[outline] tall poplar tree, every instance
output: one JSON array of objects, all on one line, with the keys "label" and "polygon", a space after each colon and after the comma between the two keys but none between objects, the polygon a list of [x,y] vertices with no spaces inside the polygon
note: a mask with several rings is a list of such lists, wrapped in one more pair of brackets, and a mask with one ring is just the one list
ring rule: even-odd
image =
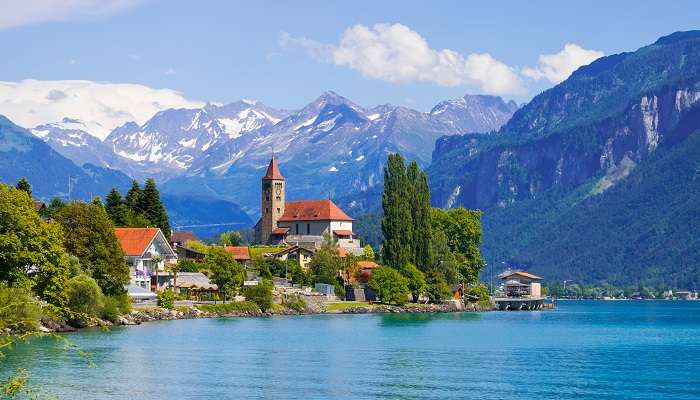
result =
[{"label": "tall poplar tree", "polygon": [[413,236],[411,240],[412,262],[416,264],[422,271],[426,271],[431,263],[432,259],[431,243],[432,233],[430,215],[430,196],[427,177],[426,173],[420,169],[416,161],[412,161],[408,167],[407,174],[410,207],[412,218],[412,230]]},{"label": "tall poplar tree", "polygon": [[170,239],[171,231],[166,210],[161,200],[160,195],[155,182],[153,178],[147,178],[141,197],[142,208],[147,219],[153,224],[161,229],[166,237]]},{"label": "tall poplar tree", "polygon": [[399,269],[413,260],[412,253],[413,225],[410,200],[409,201],[410,191],[404,161],[401,155],[397,153],[389,156],[384,172],[384,189],[382,203],[384,214],[382,222],[382,230],[384,237],[384,241],[382,249],[382,258],[384,263],[391,267]]}]

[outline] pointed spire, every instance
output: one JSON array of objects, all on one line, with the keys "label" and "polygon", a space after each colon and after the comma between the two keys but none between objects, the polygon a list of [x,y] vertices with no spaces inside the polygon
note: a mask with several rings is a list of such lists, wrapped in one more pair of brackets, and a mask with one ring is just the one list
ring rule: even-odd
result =
[{"label": "pointed spire", "polygon": [[262,180],[284,180],[284,178],[281,173],[277,165],[277,163],[274,157],[271,159],[265,175]]}]

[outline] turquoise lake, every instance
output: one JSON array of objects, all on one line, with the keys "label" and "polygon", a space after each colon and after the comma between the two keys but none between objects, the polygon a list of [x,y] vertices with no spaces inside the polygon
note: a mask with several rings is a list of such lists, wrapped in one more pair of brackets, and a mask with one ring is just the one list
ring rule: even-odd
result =
[{"label": "turquoise lake", "polygon": [[2,376],[20,367],[31,370],[33,386],[64,399],[235,399],[258,398],[353,399],[376,398],[429,399],[461,398],[466,399],[574,399],[628,398],[633,399],[700,398],[700,302],[642,301],[599,302],[587,301],[561,301],[557,310],[533,312],[501,312],[422,315],[324,315],[293,317],[210,319],[156,322],[134,327],[118,327],[109,331],[93,330],[66,335],[75,344],[92,355],[92,367],[82,357],[49,338],[36,339],[9,352],[0,366]]}]

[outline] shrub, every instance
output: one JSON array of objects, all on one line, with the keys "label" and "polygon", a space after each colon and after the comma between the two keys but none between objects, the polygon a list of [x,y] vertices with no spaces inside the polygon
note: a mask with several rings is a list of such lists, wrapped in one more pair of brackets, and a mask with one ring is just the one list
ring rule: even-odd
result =
[{"label": "shrub", "polygon": [[487,287],[481,283],[480,285],[473,287],[469,288],[467,292],[467,296],[472,300],[480,303],[485,302],[490,302],[490,298]]},{"label": "shrub", "polygon": [[306,302],[301,296],[291,295],[287,295],[283,297],[283,305],[298,312],[303,312],[306,308]]},{"label": "shrub", "polygon": [[41,308],[39,303],[29,290],[22,288],[10,288],[3,284],[0,284],[0,337],[8,330],[12,332],[30,332],[38,330],[41,316]]},{"label": "shrub", "polygon": [[110,296],[105,296],[100,314],[101,318],[115,323],[121,315],[128,314],[131,310],[131,299],[126,293],[122,295]]},{"label": "shrub", "polygon": [[431,302],[439,302],[443,300],[451,298],[452,294],[449,288],[444,277],[441,273],[435,272],[429,272],[426,277],[426,294]]},{"label": "shrub", "polygon": [[272,307],[272,287],[271,283],[267,281],[264,281],[254,286],[249,286],[244,288],[244,294],[247,300],[257,305],[263,311],[269,311]]},{"label": "shrub", "polygon": [[102,291],[96,281],[87,275],[82,274],[74,277],[69,280],[67,286],[68,306],[71,311],[80,315],[75,316],[76,319],[82,319],[86,317],[90,317],[97,316],[101,308],[103,297]]},{"label": "shrub", "polygon": [[373,271],[371,279],[369,283],[369,287],[374,290],[382,302],[388,304],[402,305],[406,303],[408,299],[409,291],[407,279],[400,274],[397,270],[389,267],[379,267]]},{"label": "shrub", "polygon": [[175,304],[175,293],[171,290],[165,290],[157,294],[157,306],[168,309],[173,309]]}]

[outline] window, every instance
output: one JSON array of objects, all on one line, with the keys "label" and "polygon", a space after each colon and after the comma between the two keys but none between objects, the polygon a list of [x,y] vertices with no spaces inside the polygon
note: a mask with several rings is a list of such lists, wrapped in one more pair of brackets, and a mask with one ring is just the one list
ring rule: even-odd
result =
[{"label": "window", "polygon": [[295,234],[297,234],[298,236],[299,232],[299,224],[297,224],[299,223],[295,224]]},{"label": "window", "polygon": [[269,213],[269,208],[266,208],[265,211],[266,214]]},{"label": "window", "polygon": [[306,234],[309,235],[310,235],[310,224],[307,224],[307,230]]},{"label": "window", "polygon": [[281,212],[279,206],[277,209],[277,213],[279,214]]}]

